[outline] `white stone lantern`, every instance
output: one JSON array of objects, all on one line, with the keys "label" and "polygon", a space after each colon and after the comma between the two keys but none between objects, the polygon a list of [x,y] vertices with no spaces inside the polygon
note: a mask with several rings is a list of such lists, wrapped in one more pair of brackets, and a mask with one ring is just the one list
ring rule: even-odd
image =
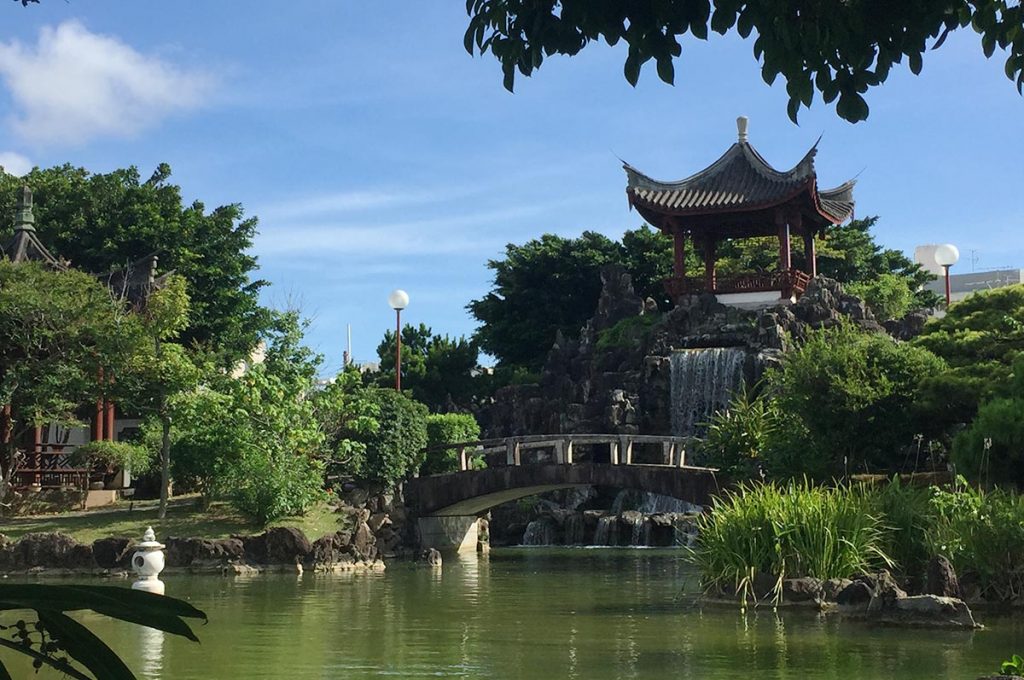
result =
[{"label": "white stone lantern", "polygon": [[132,566],[138,577],[132,585],[132,589],[141,590],[162,595],[165,591],[165,584],[158,578],[165,566],[165,559],[163,551],[165,545],[158,542],[152,527],[148,527],[144,534],[142,542],[138,544],[132,558]]}]

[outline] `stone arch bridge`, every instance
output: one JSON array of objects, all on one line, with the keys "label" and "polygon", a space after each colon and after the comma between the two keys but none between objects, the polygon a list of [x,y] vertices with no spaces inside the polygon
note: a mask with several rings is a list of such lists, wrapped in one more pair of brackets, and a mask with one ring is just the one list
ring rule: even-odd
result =
[{"label": "stone arch bridge", "polygon": [[421,546],[450,551],[475,551],[477,546],[477,516],[498,504],[548,491],[581,486],[603,486],[657,493],[700,505],[707,505],[719,487],[713,469],[685,465],[686,447],[692,440],[686,438],[647,435],[568,434],[517,437],[450,444],[435,448],[457,450],[460,471],[409,479],[404,486],[406,506],[417,518]]}]

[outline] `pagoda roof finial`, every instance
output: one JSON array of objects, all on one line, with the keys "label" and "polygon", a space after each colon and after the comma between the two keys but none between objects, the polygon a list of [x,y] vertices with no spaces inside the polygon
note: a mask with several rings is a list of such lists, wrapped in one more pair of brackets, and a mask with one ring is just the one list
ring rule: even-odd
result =
[{"label": "pagoda roof finial", "polygon": [[738,141],[745,144],[748,140],[748,118],[745,116],[739,116],[736,121],[738,136]]},{"label": "pagoda roof finial", "polygon": [[35,231],[34,226],[33,198],[31,189],[27,185],[23,185],[19,191],[16,206],[14,225],[16,231]]}]

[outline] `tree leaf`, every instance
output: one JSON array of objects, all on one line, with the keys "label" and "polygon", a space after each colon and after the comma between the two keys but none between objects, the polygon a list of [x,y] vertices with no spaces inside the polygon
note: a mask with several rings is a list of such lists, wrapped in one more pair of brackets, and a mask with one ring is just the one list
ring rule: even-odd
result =
[{"label": "tree leaf", "polygon": [[674,68],[673,61],[670,57],[657,60],[657,71],[661,80],[670,85],[674,83]]},{"label": "tree leaf", "polygon": [[0,661],[0,680],[13,680],[12,676],[9,673],[2,661]]},{"label": "tree leaf", "polygon": [[69,655],[86,668],[99,680],[136,680],[134,675],[124,663],[103,641],[82,625],[65,615],[55,611],[38,611],[39,619],[50,633],[59,640],[63,648]]}]

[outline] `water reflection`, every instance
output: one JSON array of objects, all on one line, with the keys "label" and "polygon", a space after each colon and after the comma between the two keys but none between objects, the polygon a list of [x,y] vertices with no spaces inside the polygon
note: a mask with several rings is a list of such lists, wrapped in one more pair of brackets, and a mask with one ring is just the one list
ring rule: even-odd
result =
[{"label": "water reflection", "polygon": [[535,550],[494,552],[489,556],[446,560],[440,574],[423,565],[397,564],[380,574],[279,574],[255,578],[175,577],[173,592],[208,612],[210,624],[197,626],[202,645],[92,615],[87,624],[119,651],[141,678],[182,680],[232,678],[287,680],[452,677],[524,680],[555,678],[610,680],[641,678],[719,680],[748,676],[786,680],[972,678],[989,671],[1005,655],[1024,646],[1024,623],[983,615],[990,628],[977,634],[867,628],[825,619],[807,612],[693,607],[690,592],[680,594],[680,584],[694,578],[673,552]]}]

